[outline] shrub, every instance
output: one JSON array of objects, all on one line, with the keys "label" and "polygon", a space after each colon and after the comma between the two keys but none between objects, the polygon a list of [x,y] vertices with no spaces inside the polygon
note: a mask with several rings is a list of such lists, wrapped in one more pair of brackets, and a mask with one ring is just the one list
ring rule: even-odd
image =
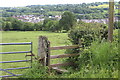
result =
[{"label": "shrub", "polygon": [[[118,78],[118,62],[120,55],[119,57],[118,50],[118,46],[116,42],[111,43],[107,42],[102,42],[101,44],[98,40],[98,42],[93,42],[91,46],[90,45],[90,49],[84,49],[84,50],[79,57],[79,58],[77,62],[79,65],[79,71],[75,74],[74,75],[74,76],[78,76],[78,73],[82,74],[78,77],[91,78]],[[71,76],[73,76],[72,74]]]},{"label": "shrub", "polygon": [[99,65],[104,64],[105,64],[105,65],[109,63],[109,62],[112,63],[110,62],[115,60],[116,63],[116,59],[118,56],[118,51],[117,44],[113,42],[114,43],[104,42],[100,43],[96,42],[94,43],[93,43],[90,49],[90,50],[92,54],[92,58],[93,56],[92,60],[94,65],[97,64],[101,64]]},{"label": "shrub", "polygon": [[[80,49],[83,50],[89,48],[92,42],[99,39],[108,39],[106,38],[107,34],[107,26],[105,25],[100,24],[96,23],[85,23],[80,21],[75,27],[75,28],[70,31],[68,35],[69,39],[72,43],[74,45],[79,45],[84,49]],[[77,53],[77,55],[80,51],[79,47],[78,49],[75,49],[67,50],[66,53]],[[70,56],[70,58],[66,60],[76,62],[74,61],[78,60],[78,57],[71,58]],[[89,56],[86,56],[89,54],[87,53],[84,55],[87,59]]]},{"label": "shrub", "polygon": [[79,42],[79,38],[81,41],[81,43],[82,47],[86,47],[91,45],[92,42],[98,39],[98,38],[102,40],[103,39],[107,39],[107,27],[108,26],[97,23],[89,23],[79,22],[75,27],[75,29],[73,29],[69,32],[68,37],[69,37],[71,42],[74,44],[78,44]]}]

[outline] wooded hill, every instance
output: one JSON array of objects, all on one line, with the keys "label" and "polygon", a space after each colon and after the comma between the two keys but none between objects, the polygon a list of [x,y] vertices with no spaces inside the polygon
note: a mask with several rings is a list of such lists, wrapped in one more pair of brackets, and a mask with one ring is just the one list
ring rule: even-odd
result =
[{"label": "wooded hill", "polygon": [[[66,4],[50,5],[32,5],[24,7],[0,7],[0,11],[2,11],[2,16],[5,17],[9,17],[17,15],[31,15],[29,14],[38,15],[44,15],[44,17],[46,17],[58,15],[62,15],[64,11],[68,11],[72,12],[76,15],[77,19],[98,19],[107,18],[108,16],[108,4],[110,3],[106,2],[97,2],[95,3],[90,3],[74,4]],[[116,1],[115,3],[115,16],[117,16],[118,10],[117,12],[118,7],[118,3]]]}]

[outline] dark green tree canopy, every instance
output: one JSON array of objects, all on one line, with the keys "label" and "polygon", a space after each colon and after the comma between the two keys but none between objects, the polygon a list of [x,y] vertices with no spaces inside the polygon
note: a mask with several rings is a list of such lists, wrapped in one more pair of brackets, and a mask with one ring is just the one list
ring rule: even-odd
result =
[{"label": "dark green tree canopy", "polygon": [[72,12],[66,11],[68,12],[64,12],[61,19],[60,18],[59,24],[62,29],[62,30],[66,30],[67,31],[71,29],[76,22],[77,21],[74,14]]}]

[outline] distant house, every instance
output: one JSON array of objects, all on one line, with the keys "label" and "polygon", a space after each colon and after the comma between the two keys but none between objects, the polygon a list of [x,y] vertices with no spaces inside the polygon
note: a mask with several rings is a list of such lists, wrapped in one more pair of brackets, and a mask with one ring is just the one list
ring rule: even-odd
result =
[{"label": "distant house", "polygon": [[24,22],[27,22],[36,23],[40,22],[44,20],[44,15],[37,16],[35,15],[16,15],[18,16],[13,16],[13,18],[15,18]]},{"label": "distant house", "polygon": [[[81,21],[88,23],[99,23],[108,24],[109,21],[107,17],[106,19],[81,19]],[[118,19],[116,16],[114,19],[114,22],[119,20]]]}]

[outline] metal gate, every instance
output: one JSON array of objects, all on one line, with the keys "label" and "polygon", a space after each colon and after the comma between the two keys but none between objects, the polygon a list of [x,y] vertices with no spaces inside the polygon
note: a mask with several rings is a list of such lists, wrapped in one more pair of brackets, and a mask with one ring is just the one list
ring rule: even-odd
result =
[{"label": "metal gate", "polygon": [[[0,52],[0,54],[4,55],[8,54],[12,54],[10,55],[14,54],[18,54],[27,53],[25,54],[30,53],[31,53],[31,56],[32,54],[32,42],[27,42],[23,43],[0,43],[1,46],[8,45],[30,45],[29,48],[30,46],[30,50],[28,51],[24,51],[10,52]],[[19,76],[23,74],[15,74],[8,71],[9,70],[21,69],[25,69],[33,67],[31,66],[27,66],[29,67],[24,67],[12,68],[4,69],[0,68],[0,71],[3,71],[12,75],[8,75],[0,76],[1,77],[6,77]],[[9,61],[4,61],[0,62],[1,64],[6,63],[11,63],[22,62],[26,62],[30,61],[32,63],[32,55],[31,57],[29,60],[23,60]]]}]

